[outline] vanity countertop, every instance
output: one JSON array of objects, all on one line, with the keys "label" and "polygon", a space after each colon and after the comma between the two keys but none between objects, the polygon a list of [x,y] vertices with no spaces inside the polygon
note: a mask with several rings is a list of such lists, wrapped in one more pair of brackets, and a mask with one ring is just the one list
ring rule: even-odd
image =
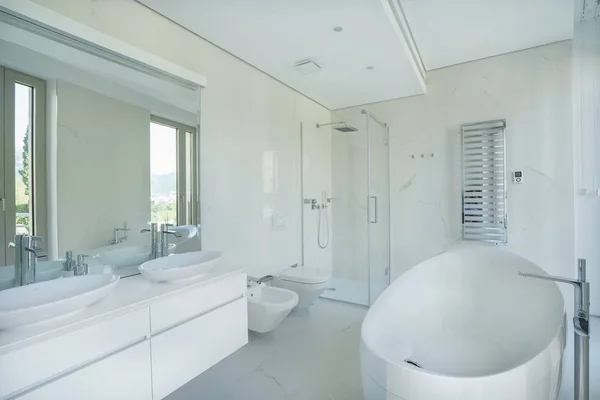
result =
[{"label": "vanity countertop", "polygon": [[176,282],[168,282],[158,283],[152,282],[139,275],[126,278],[121,278],[115,289],[104,299],[74,314],[10,330],[0,331],[0,356],[23,347],[27,346],[112,318],[125,314],[144,307],[163,299],[182,293],[193,288],[214,283],[231,275],[243,273],[243,268],[233,267],[222,263],[213,270],[200,278]]}]

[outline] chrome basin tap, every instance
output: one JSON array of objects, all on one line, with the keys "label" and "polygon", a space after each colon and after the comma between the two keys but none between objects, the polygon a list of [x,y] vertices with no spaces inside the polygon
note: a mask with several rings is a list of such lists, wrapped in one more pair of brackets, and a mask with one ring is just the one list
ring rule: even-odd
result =
[{"label": "chrome basin tap", "polygon": [[165,257],[169,255],[168,250],[168,236],[171,235],[175,236],[177,238],[181,238],[182,235],[179,232],[168,229],[174,226],[174,225],[166,223],[162,225],[160,239],[160,256]]},{"label": "chrome basin tap", "polygon": [[77,257],[77,262],[75,266],[73,271],[75,276],[88,275],[89,271],[89,267],[85,260],[88,256],[89,255],[82,254],[78,254]]},{"label": "chrome basin tap", "polygon": [[521,276],[569,284],[573,285],[575,289],[575,311],[573,319],[575,352],[575,400],[589,400],[589,305],[590,284],[586,280],[586,260],[578,259],[578,279],[572,279],[548,275],[541,275],[523,272],[518,272]]},{"label": "chrome basin tap", "polygon": [[158,224],[156,223],[150,223],[150,228],[148,229],[149,228],[140,229],[139,233],[143,233],[146,232],[150,233],[150,244],[151,248],[150,257],[151,259],[155,259],[158,258],[159,254],[158,241]]},{"label": "chrome basin tap", "polygon": [[14,243],[9,243],[9,247],[15,249],[15,286],[29,285],[35,282],[36,268],[36,260],[47,257],[46,252],[41,248],[37,246],[37,242],[43,240],[42,237],[23,235],[16,235]]},{"label": "chrome basin tap", "polygon": [[[111,245],[118,244],[123,242],[127,240],[127,232],[131,230],[128,228],[127,221],[125,221],[124,224],[123,228],[114,228],[113,231],[113,239],[108,243]],[[123,236],[121,236],[121,232],[123,232]]]}]

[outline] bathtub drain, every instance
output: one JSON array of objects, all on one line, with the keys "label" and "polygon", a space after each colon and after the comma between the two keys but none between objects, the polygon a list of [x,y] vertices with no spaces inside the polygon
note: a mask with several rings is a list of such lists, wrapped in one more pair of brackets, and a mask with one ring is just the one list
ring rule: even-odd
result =
[{"label": "bathtub drain", "polygon": [[418,368],[422,368],[421,365],[420,365],[416,362],[412,360],[408,359],[407,359],[403,361]]}]

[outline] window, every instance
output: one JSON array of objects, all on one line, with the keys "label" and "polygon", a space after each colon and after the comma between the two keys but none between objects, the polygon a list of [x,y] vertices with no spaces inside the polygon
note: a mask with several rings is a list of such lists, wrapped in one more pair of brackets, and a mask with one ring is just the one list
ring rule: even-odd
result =
[{"label": "window", "polygon": [[166,222],[179,225],[191,224],[196,225],[200,223],[199,218],[197,174],[198,166],[197,147],[198,143],[195,128],[157,117],[152,117],[150,129],[151,159],[151,222]]},{"label": "window", "polygon": [[45,131],[45,81],[8,69],[0,68],[0,150],[4,163],[0,177],[0,265],[13,264],[14,252],[6,251],[8,242],[13,241],[15,235],[20,234],[46,236]]},{"label": "window", "polygon": [[502,243],[507,243],[506,190],[506,171],[505,134],[506,122],[502,120],[465,124],[461,125],[462,145],[462,167],[463,183],[462,187],[463,221],[463,240],[469,240]]}]

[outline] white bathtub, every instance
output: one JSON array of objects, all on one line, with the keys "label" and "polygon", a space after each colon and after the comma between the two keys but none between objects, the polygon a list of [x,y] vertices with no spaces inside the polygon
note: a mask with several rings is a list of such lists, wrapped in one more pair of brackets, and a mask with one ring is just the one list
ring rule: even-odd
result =
[{"label": "white bathtub", "polygon": [[[556,400],[559,391],[566,331],[564,299],[555,283],[524,278],[517,275],[518,270],[545,273],[540,268],[525,259],[503,250],[489,246],[463,245],[416,266],[396,280],[379,298],[369,311],[362,326],[361,351],[362,380],[366,400]],[[420,367],[409,364],[406,360],[418,363]]]}]

